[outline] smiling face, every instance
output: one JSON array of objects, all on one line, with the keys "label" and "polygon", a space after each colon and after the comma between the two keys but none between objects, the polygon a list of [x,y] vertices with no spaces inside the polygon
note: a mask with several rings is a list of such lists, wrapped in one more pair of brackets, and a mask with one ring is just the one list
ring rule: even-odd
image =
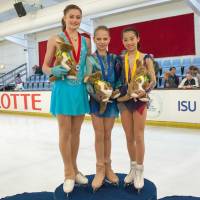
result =
[{"label": "smiling face", "polygon": [[81,12],[77,9],[71,9],[67,11],[64,17],[64,20],[67,28],[75,30],[79,28],[81,21],[82,16]]},{"label": "smiling face", "polygon": [[102,51],[106,51],[110,41],[110,36],[108,31],[106,30],[100,29],[96,31],[94,37],[94,41],[96,45],[97,50]]},{"label": "smiling face", "polygon": [[122,41],[124,46],[128,51],[133,52],[131,51],[136,51],[137,49],[138,44],[140,40],[140,38],[134,33],[136,32],[129,30],[131,31],[127,31],[123,33],[122,37]]}]

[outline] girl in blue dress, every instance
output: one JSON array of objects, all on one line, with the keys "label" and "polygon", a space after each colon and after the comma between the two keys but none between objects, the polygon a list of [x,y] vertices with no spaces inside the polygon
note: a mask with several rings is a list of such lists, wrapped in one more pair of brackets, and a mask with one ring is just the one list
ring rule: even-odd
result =
[{"label": "girl in blue dress", "polygon": [[[43,66],[43,70],[46,74],[50,74],[54,75],[57,79],[54,83],[52,90],[50,112],[55,115],[58,121],[59,129],[59,146],[63,161],[64,165],[64,173],[65,177],[63,187],[64,192],[68,193],[72,191],[75,183],[82,184],[87,184],[88,182],[87,178],[81,173],[79,171],[77,167],[76,160],[78,152],[80,131],[82,123],[83,122],[85,113],[89,113],[89,106],[87,90],[83,81],[84,74],[86,61],[86,57],[89,51],[90,41],[84,37],[79,34],[77,30],[80,26],[82,15],[82,11],[78,6],[74,5],[68,5],[64,10],[64,15],[62,21],[63,27],[63,31],[59,35],[53,36],[48,40],[47,49],[45,57]],[[67,76],[68,70],[60,65],[52,67],[50,66],[53,58],[58,47],[56,41],[60,36],[66,43],[71,45],[73,48],[71,55],[74,59],[76,63],[78,71],[77,79],[69,79]]]},{"label": "girl in blue dress", "polygon": [[[99,102],[96,100],[97,94],[95,94],[93,86],[88,84],[87,88],[90,95],[90,107],[93,126],[95,133],[95,139],[96,161],[96,174],[92,182],[92,186],[94,191],[101,187],[105,178],[112,183],[117,184],[119,180],[117,176],[113,171],[111,167],[111,161],[110,157],[111,151],[111,133],[114,123],[116,116],[117,118],[119,113],[116,102],[115,100],[107,104],[107,107],[104,113],[102,114],[99,113]],[[87,75],[100,71],[104,80],[110,83],[115,90],[118,87],[119,75],[121,67],[120,66],[120,59],[114,54],[107,52],[108,45],[110,41],[109,29],[104,26],[100,26],[95,29],[94,34],[94,41],[96,45],[97,51],[91,55],[87,57]]]}]

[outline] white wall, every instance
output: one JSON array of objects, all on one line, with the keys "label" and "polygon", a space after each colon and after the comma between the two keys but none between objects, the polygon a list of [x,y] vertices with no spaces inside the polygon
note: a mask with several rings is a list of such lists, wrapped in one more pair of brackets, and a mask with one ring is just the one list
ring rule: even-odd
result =
[{"label": "white wall", "polygon": [[38,42],[48,40],[50,36],[55,35],[62,31],[61,25],[60,27],[44,31],[43,31],[36,33],[36,41]]},{"label": "white wall", "polygon": [[3,64],[5,65],[5,69],[0,69],[0,73],[2,73],[10,70],[26,62],[26,51],[24,51],[24,47],[18,45],[8,41],[1,41],[0,44],[0,65]]}]

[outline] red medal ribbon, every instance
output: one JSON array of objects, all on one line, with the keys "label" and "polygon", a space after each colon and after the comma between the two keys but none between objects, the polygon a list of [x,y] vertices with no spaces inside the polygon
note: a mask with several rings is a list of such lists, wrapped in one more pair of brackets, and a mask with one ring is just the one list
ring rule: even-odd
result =
[{"label": "red medal ribbon", "polygon": [[74,46],[68,33],[66,32],[68,31],[63,32],[65,33],[65,35],[69,41],[72,47],[72,51],[74,59],[76,63],[77,64],[78,64],[80,59],[81,45],[81,36],[78,32],[78,50],[77,54],[76,54]]}]

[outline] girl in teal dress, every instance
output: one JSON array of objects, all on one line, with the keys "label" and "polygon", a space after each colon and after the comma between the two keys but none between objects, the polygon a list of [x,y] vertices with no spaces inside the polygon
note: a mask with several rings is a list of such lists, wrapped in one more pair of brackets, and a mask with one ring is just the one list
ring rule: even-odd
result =
[{"label": "girl in teal dress", "polygon": [[[84,37],[80,35],[77,31],[80,25],[82,15],[82,11],[78,6],[74,5],[68,5],[64,10],[64,15],[62,20],[63,28],[63,32],[58,35],[52,37],[48,40],[47,49],[43,66],[43,70],[46,74],[50,74],[54,75],[57,79],[54,83],[52,90],[50,112],[57,117],[59,128],[59,146],[63,161],[64,165],[64,181],[63,188],[64,192],[69,193],[73,190],[75,183],[80,184],[88,184],[88,179],[81,173],[80,173],[77,167],[76,160],[78,152],[79,144],[79,139],[81,126],[84,118],[85,113],[89,113],[89,106],[88,97],[85,85],[83,82],[86,60],[86,55],[88,54],[90,47],[90,41]],[[69,79],[67,76],[68,70],[61,65],[55,66],[51,68],[51,63],[57,48],[58,50],[58,44],[55,42],[59,39],[58,36],[62,38],[67,44],[71,44],[73,48],[72,55],[77,65],[78,72],[77,79]]]},{"label": "girl in teal dress", "polygon": [[[95,139],[96,161],[96,174],[92,182],[92,186],[94,191],[101,187],[105,178],[113,184],[118,184],[119,180],[117,176],[113,171],[111,165],[111,134],[115,119],[118,115],[119,111],[118,112],[117,104],[115,100],[113,100],[107,104],[107,108],[103,114],[99,114],[99,103],[100,102],[96,101],[97,94],[95,93],[92,85],[88,84],[87,88],[90,95],[90,104],[91,114],[93,126],[95,133]],[[116,55],[109,52],[107,52],[107,48],[110,41],[109,29],[104,26],[100,26],[95,29],[94,36],[94,41],[96,45],[97,51],[92,55],[87,57],[87,75],[100,71],[102,74],[103,80],[109,82],[112,86],[114,90],[118,87],[121,66],[120,65],[120,61]]]}]

